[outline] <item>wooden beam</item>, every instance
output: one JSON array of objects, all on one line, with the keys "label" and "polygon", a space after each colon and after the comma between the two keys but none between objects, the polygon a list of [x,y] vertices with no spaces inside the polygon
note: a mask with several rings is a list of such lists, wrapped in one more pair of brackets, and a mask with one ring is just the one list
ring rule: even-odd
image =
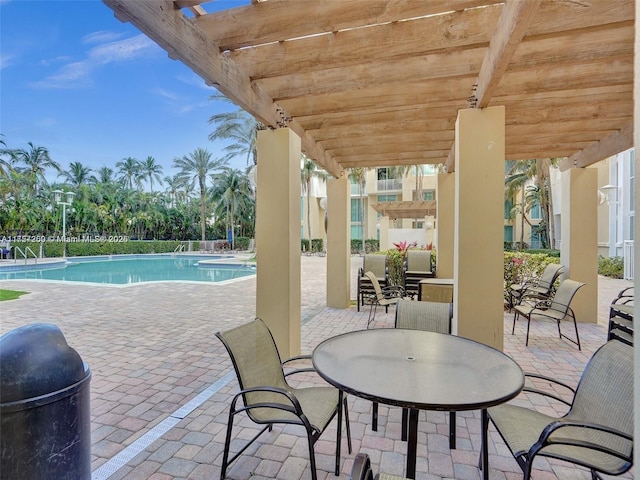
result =
[{"label": "wooden beam", "polygon": [[526,32],[530,21],[541,0],[513,0],[504,4],[502,13],[495,32],[491,40],[479,73],[475,95],[477,99],[477,107],[482,108],[487,107],[503,76],[509,65],[510,61]]},{"label": "wooden beam", "polygon": [[633,132],[633,121],[631,121],[619,131],[604,138],[598,142],[573,155],[568,158],[562,160],[559,165],[560,171],[564,171],[570,168],[584,168],[604,159],[633,147],[634,143]]},{"label": "wooden beam", "polygon": [[423,1],[353,0],[347,2],[340,0],[329,0],[321,2],[278,2],[268,1],[241,7],[234,8],[211,14],[202,19],[202,28],[215,38],[224,50],[231,50],[253,45],[264,44],[313,35],[360,28],[378,24],[387,24],[404,20],[466,9],[485,5],[488,2],[481,0],[435,0]]}]

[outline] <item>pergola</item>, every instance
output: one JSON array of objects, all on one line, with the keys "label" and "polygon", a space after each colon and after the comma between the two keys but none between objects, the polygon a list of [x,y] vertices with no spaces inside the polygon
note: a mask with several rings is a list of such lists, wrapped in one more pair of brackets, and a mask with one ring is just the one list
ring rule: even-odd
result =
[{"label": "pergola", "polygon": [[208,14],[204,0],[103,0],[122,21],[130,21],[168,52],[269,128],[290,127],[301,139],[303,152],[337,178],[346,168],[422,164],[445,164],[449,173],[455,170],[454,126],[459,109],[505,106],[505,159],[564,158],[560,168],[584,167],[632,146],[634,10],[634,0],[531,0],[500,2],[489,0],[253,0],[245,6]]},{"label": "pergola", "polygon": [[257,312],[275,331],[276,340],[285,353],[295,353],[299,347],[299,248],[300,200],[299,161],[301,151],[335,177],[328,182],[327,305],[344,308],[349,305],[348,242],[348,205],[350,196],[345,171],[350,168],[426,164],[444,165],[437,179],[438,273],[455,279],[454,326],[456,333],[502,348],[502,252],[504,160],[560,158],[563,180],[561,260],[570,276],[587,284],[573,302],[580,320],[596,322],[597,255],[595,222],[584,221],[597,215],[597,177],[595,169],[584,168],[634,145],[634,80],[635,4],[633,0],[348,0],[252,0],[244,6],[214,12],[215,3],[202,0],[103,0],[120,20],[131,22],[175,58],[183,63],[265,125],[258,135],[258,190],[256,240],[258,247]]}]

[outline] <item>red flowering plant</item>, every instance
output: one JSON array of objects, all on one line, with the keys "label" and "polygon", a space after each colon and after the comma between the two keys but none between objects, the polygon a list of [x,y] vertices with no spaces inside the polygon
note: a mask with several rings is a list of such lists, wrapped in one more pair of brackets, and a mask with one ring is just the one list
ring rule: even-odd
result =
[{"label": "red flowering plant", "polygon": [[391,285],[403,285],[403,275],[402,271],[404,262],[409,249],[417,246],[417,242],[411,242],[403,241],[401,242],[393,243],[396,249],[392,249],[387,252],[387,263],[389,275],[389,280]]}]

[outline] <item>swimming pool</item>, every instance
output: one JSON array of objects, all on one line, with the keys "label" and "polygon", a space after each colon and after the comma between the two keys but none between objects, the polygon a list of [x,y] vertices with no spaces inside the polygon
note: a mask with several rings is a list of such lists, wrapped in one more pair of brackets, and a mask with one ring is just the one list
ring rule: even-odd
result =
[{"label": "swimming pool", "polygon": [[219,283],[255,275],[255,264],[235,263],[221,263],[217,261],[223,257],[207,256],[177,256],[173,257],[136,255],[132,256],[94,257],[82,257],[70,258],[63,268],[47,268],[16,271],[0,272],[0,280],[45,280],[65,282],[78,282],[108,285],[129,285],[152,282],[196,282]]}]

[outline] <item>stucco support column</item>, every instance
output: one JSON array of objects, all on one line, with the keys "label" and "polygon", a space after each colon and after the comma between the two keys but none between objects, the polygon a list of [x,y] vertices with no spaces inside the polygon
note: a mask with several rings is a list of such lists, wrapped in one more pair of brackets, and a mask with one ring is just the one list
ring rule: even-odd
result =
[{"label": "stucco support column", "polygon": [[327,184],[327,280],[326,291],[328,307],[346,309],[350,304],[350,237],[349,233],[350,207],[350,186],[347,176],[343,175],[340,179],[328,179]]},{"label": "stucco support column", "polygon": [[258,159],[257,180],[256,240],[257,254],[256,315],[264,320],[271,330],[282,358],[300,354],[301,342],[301,269],[300,236],[300,205],[301,191],[300,172],[301,142],[299,137],[288,128],[273,130],[260,130],[257,136],[257,155]]},{"label": "stucco support column", "polygon": [[385,251],[391,249],[391,244],[389,240],[389,236],[390,220],[388,216],[384,215],[380,217],[378,223],[380,228],[379,230],[380,240],[379,251]]},{"label": "stucco support column", "polygon": [[[598,295],[597,258],[597,221],[586,221],[586,219],[597,219],[598,198],[597,193],[597,170],[593,168],[571,168],[561,173],[562,189],[561,214],[561,262],[565,267],[560,279],[568,278],[585,283],[572,300],[571,307],[574,311],[577,322],[597,323],[597,299]],[[566,328],[572,328],[567,323]]]},{"label": "stucco support column", "polygon": [[498,349],[503,350],[503,222],[505,141],[505,107],[492,107],[484,109],[469,109],[459,111],[455,130],[455,198],[454,267],[454,332],[463,337],[470,338]]},{"label": "stucco support column", "polygon": [[437,192],[436,207],[437,211],[436,220],[436,230],[437,234],[436,245],[436,257],[437,261],[436,276],[442,278],[454,278],[454,243],[455,221],[455,173],[445,173],[437,175]]}]

